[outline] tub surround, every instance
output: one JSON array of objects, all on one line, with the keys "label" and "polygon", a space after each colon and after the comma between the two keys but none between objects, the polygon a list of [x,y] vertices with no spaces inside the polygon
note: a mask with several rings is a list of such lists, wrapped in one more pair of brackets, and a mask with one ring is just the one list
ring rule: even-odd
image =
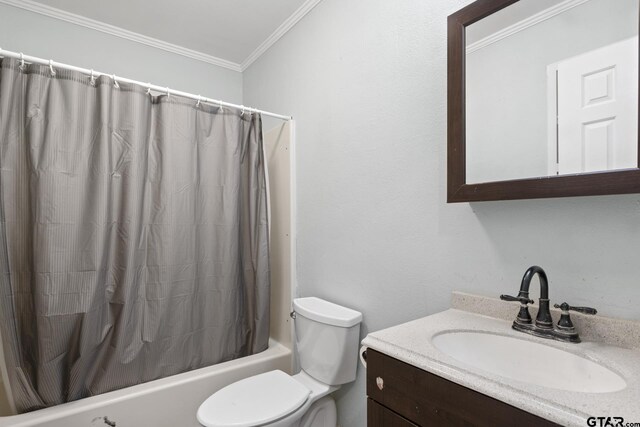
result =
[{"label": "tub surround", "polygon": [[[513,330],[510,326],[518,311],[518,303],[508,303],[496,299],[453,292],[452,309],[370,334],[361,342],[365,346],[426,371],[556,423],[568,426],[586,426],[588,417],[609,416],[624,417],[625,422],[640,422],[640,409],[637,404],[640,399],[640,373],[637,368],[640,364],[640,322],[596,316],[586,316],[572,313],[572,318],[583,340],[580,344],[564,343],[532,336]],[[512,380],[470,367],[439,351],[432,343],[432,337],[446,331],[471,331],[495,333],[540,343],[572,353],[600,363],[622,376],[627,381],[627,387],[620,391],[608,393],[579,393],[554,389]],[[559,316],[559,310],[553,310],[554,322]],[[535,307],[531,313],[535,318]]]}]

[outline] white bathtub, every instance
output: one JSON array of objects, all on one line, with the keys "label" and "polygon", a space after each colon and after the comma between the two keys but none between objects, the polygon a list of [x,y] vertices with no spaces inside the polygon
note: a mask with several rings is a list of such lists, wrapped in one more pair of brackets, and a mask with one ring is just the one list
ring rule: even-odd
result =
[{"label": "white bathtub", "polygon": [[227,385],[240,379],[270,370],[279,369],[289,373],[291,369],[291,350],[275,341],[270,340],[268,349],[261,353],[254,355],[135,386],[24,414],[0,417],[0,427],[103,427],[111,425],[117,427],[195,427],[200,425],[196,419],[196,411],[200,404],[214,392]]}]

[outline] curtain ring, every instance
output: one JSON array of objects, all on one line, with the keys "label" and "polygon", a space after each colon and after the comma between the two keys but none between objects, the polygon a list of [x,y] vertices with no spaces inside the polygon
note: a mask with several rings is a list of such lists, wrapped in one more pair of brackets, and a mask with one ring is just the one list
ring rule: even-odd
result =
[{"label": "curtain ring", "polygon": [[241,107],[241,115],[239,116],[243,117],[245,113],[245,108],[243,104]]},{"label": "curtain ring", "polygon": [[93,68],[92,70],[91,68],[90,81],[91,86],[95,86],[96,85],[96,81]]},{"label": "curtain ring", "polygon": [[201,102],[201,95],[198,95],[197,104],[196,102],[196,107],[199,107]]},{"label": "curtain ring", "polygon": [[112,78],[114,83],[114,87],[118,89],[120,88],[119,84],[118,84],[116,75],[114,74],[113,73]]},{"label": "curtain ring", "polygon": [[19,67],[21,71],[24,71],[25,67],[25,65],[24,56],[22,52],[20,52],[20,65]]},{"label": "curtain ring", "polygon": [[56,76],[56,72],[53,67],[53,60],[50,59],[49,62],[49,67],[51,74],[52,77],[54,77]]},{"label": "curtain ring", "polygon": [[223,103],[222,105],[222,100],[220,100],[219,103],[219,112],[222,113],[224,112]]},{"label": "curtain ring", "polygon": [[170,99],[170,91],[169,87],[166,87],[166,91],[167,99]]},{"label": "curtain ring", "polygon": [[146,93],[147,95],[151,95],[151,83],[148,83],[147,85],[147,89]]}]

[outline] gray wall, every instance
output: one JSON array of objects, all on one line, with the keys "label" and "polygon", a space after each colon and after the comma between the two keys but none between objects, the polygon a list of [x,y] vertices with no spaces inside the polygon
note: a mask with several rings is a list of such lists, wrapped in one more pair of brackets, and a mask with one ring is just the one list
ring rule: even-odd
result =
[{"label": "gray wall", "polygon": [[242,73],[209,64],[76,25],[0,3],[0,47],[4,49],[19,52],[81,67],[91,68],[107,73],[194,93],[235,103],[242,103]]},{"label": "gray wall", "polygon": [[467,129],[467,180],[472,183],[544,176],[548,175],[547,66],[569,58],[638,35],[638,0],[592,0],[467,55],[466,85],[467,99],[466,111]]},{"label": "gray wall", "polygon": [[[446,309],[453,289],[491,296],[516,292],[525,269],[534,263],[543,266],[549,273],[551,300],[597,307],[603,315],[640,319],[640,261],[640,195],[478,203],[446,204],[446,17],[471,0],[324,0],[243,74],[245,103],[296,117],[298,224],[297,280],[301,296],[315,295],[360,310],[364,315],[363,334]],[[337,392],[340,422],[345,427],[366,425],[364,371],[360,369],[356,382]]]}]

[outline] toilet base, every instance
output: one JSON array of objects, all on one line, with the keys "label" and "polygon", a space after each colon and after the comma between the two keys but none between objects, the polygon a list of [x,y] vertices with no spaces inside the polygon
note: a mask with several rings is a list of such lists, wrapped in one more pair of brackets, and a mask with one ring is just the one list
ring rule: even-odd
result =
[{"label": "toilet base", "polygon": [[330,396],[326,396],[313,403],[306,413],[304,414],[299,423],[299,427],[336,427],[337,423],[337,412],[334,399]]}]

